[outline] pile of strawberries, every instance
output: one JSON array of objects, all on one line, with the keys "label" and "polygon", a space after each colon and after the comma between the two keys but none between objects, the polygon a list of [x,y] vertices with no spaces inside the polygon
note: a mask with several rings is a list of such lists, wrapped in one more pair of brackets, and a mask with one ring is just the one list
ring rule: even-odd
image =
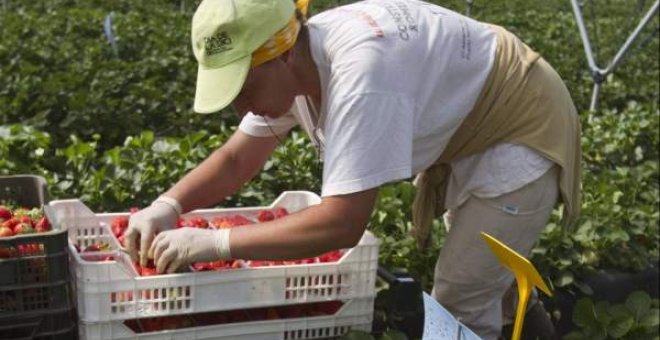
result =
[{"label": "pile of strawberries", "polygon": [[43,210],[38,208],[30,209],[30,210],[23,208],[12,209],[7,206],[0,205],[0,238],[18,235],[38,233],[47,232],[51,230],[51,225],[47,218],[43,214]]},{"label": "pile of strawberries", "polygon": [[[278,261],[234,260],[224,260],[193,263],[190,268],[195,272],[206,271],[218,271],[239,268],[249,268],[286,265],[311,264],[316,263],[334,262],[340,259],[343,255],[341,251],[335,250],[316,257],[303,259]],[[214,217],[210,221],[201,217],[181,218],[177,219],[176,228],[193,228],[216,229],[232,228],[255,224],[255,222],[240,214],[229,215]],[[112,233],[123,246],[125,246],[125,233],[128,227],[129,216],[118,216],[111,220],[110,226]],[[261,210],[257,215],[257,221],[261,223],[284,217],[289,214],[286,208],[278,208]],[[142,276],[152,276],[157,274],[154,263],[151,259],[146,266],[141,266],[135,262],[136,271]],[[113,261],[112,256],[107,255],[102,257],[87,255],[82,258],[91,261]],[[98,251],[102,251],[106,245],[99,244],[87,247],[82,253]],[[131,214],[140,211],[136,208],[130,208]]]},{"label": "pile of strawberries", "polygon": [[[8,206],[0,205],[0,239],[16,236],[49,232],[52,228],[50,223],[43,213],[43,210],[38,208],[31,209],[19,208],[13,209]],[[4,247],[0,246],[0,258],[20,257],[34,255],[38,255],[43,253],[43,245],[38,243],[22,244],[15,247]]]}]

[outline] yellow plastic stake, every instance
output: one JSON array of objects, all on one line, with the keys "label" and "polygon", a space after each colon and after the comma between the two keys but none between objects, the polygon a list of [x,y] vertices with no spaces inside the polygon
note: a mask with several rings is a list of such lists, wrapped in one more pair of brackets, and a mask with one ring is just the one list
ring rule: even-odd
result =
[{"label": "yellow plastic stake", "polygon": [[552,292],[546,285],[540,275],[531,262],[495,238],[484,232],[481,233],[484,239],[501,264],[514,273],[517,283],[519,296],[512,340],[519,340],[522,331],[527,304],[533,287],[537,287],[547,295],[552,297]]}]

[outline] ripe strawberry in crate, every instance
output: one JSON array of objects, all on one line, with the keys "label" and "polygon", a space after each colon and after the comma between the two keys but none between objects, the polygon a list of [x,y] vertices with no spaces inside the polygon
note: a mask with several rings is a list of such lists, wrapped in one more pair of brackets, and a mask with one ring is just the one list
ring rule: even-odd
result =
[{"label": "ripe strawberry in crate", "polygon": [[46,217],[42,217],[35,223],[34,227],[36,232],[40,233],[42,232],[46,232],[51,230],[51,225],[49,221]]},{"label": "ripe strawberry in crate", "polygon": [[187,219],[181,218],[180,217],[177,221],[176,226],[178,228],[184,227],[199,228],[204,228],[204,229],[209,227],[209,224],[207,220],[203,218],[199,217],[195,217]]},{"label": "ripe strawberry in crate", "polygon": [[[111,250],[109,243],[100,242],[89,245],[83,249],[80,253],[81,253],[81,258],[86,261],[97,262],[114,261],[114,257],[111,255],[106,255],[108,254],[103,255],[89,254],[90,253],[102,252]],[[80,249],[77,246],[76,249]]]},{"label": "ripe strawberry in crate", "polygon": [[31,234],[36,232],[31,222],[20,222],[14,226],[14,233],[18,235],[23,234]]},{"label": "ripe strawberry in crate", "polygon": [[124,235],[125,232],[128,227],[129,219],[130,218],[123,216],[122,216],[114,218],[111,222],[111,228],[112,232],[115,237],[119,238]]},{"label": "ripe strawberry in crate", "polygon": [[276,220],[277,219],[286,216],[289,214],[287,210],[287,209],[280,207],[278,208],[273,209],[273,213]]},{"label": "ripe strawberry in crate", "polygon": [[14,236],[14,232],[13,229],[7,226],[2,225],[1,227],[0,225],[0,238]]},{"label": "ripe strawberry in crate", "polygon": [[6,228],[12,231],[12,235],[5,229],[1,232],[0,237],[7,237],[11,236],[47,232],[51,230],[51,225],[47,218],[43,215],[43,211],[38,208],[30,209],[20,208],[12,210],[6,206],[0,206],[0,227]]},{"label": "ripe strawberry in crate", "polygon": [[[111,220],[110,226],[113,234],[118,240],[122,246],[125,246],[125,239],[124,235],[128,227],[129,221],[129,217],[125,216],[118,216]],[[139,211],[140,209],[136,207],[130,207],[130,214],[133,214]]]},{"label": "ripe strawberry in crate", "polygon": [[289,214],[287,210],[287,209],[280,207],[276,208],[272,209],[274,210],[261,210],[257,215],[257,220],[262,223],[286,216]]},{"label": "ripe strawberry in crate", "polygon": [[204,229],[209,227],[209,224],[207,220],[203,218],[200,217],[190,218],[190,223],[193,227],[198,228],[204,228]]},{"label": "ripe strawberry in crate", "polygon": [[149,259],[146,265],[147,266],[142,266],[138,263],[134,263],[137,271],[139,275],[144,276],[152,276],[159,275],[156,269],[155,263],[154,263],[152,259]]},{"label": "ripe strawberry in crate", "polygon": [[0,205],[0,223],[10,219],[14,216],[13,215],[11,211],[8,207]]},{"label": "ripe strawberry in crate", "polygon": [[238,226],[253,224],[253,222],[242,215],[236,213],[236,215],[216,217],[211,221],[211,226],[217,229],[230,228]]},{"label": "ripe strawberry in crate", "polygon": [[270,221],[275,219],[274,213],[269,210],[262,210],[258,213],[257,218],[257,220],[260,222],[265,222]]},{"label": "ripe strawberry in crate", "polygon": [[241,268],[240,261],[236,260],[217,260],[219,261],[203,262],[199,262],[191,264],[193,271],[197,272],[204,271],[218,271],[230,269]]},{"label": "ripe strawberry in crate", "polygon": [[334,250],[321,255],[319,257],[320,262],[335,262],[339,260],[343,255],[341,251],[337,250]]}]

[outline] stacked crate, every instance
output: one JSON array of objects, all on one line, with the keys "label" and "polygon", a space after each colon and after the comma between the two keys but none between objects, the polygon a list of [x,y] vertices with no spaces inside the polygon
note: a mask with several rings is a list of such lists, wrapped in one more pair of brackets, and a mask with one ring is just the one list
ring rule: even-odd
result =
[{"label": "stacked crate", "polygon": [[[42,233],[19,235],[0,238],[0,339],[75,339],[77,335],[75,313],[70,284],[67,237],[67,232],[54,226],[52,230]],[[0,202],[10,201],[24,208],[40,208],[48,201],[45,179],[38,176],[26,175],[17,176],[0,176]]]},{"label": "stacked crate", "polygon": [[[140,276],[128,255],[121,251],[119,243],[108,227],[112,220],[130,213],[94,213],[78,200],[51,201],[47,210],[49,217],[68,230],[71,263],[76,289],[80,334],[83,339],[321,339],[337,337],[352,329],[369,331],[371,327],[378,257],[378,240],[367,231],[357,246],[342,250],[342,257],[335,262],[281,265],[253,268],[241,264],[235,268],[219,271],[191,272],[152,276]],[[314,193],[297,191],[284,193],[268,207],[196,210],[183,216],[190,219],[198,217],[208,220],[238,214],[254,221],[259,212],[266,209],[284,208],[290,212],[297,212],[321,201]],[[100,242],[110,245],[106,250],[92,254],[102,261],[89,261],[84,258],[90,254],[76,251]],[[166,323],[169,329],[158,328]]]}]

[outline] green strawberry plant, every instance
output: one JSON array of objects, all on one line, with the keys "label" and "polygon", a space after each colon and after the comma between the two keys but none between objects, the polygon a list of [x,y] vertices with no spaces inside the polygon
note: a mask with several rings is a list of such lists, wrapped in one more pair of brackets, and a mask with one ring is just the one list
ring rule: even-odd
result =
[{"label": "green strawberry plant", "polygon": [[646,292],[638,291],[632,293],[623,304],[612,304],[605,302],[599,302],[595,303],[589,298],[580,299],[576,304],[573,311],[573,320],[578,329],[573,331],[564,337],[565,340],[590,339],[658,339],[659,335],[660,318],[659,299],[652,299]]}]

